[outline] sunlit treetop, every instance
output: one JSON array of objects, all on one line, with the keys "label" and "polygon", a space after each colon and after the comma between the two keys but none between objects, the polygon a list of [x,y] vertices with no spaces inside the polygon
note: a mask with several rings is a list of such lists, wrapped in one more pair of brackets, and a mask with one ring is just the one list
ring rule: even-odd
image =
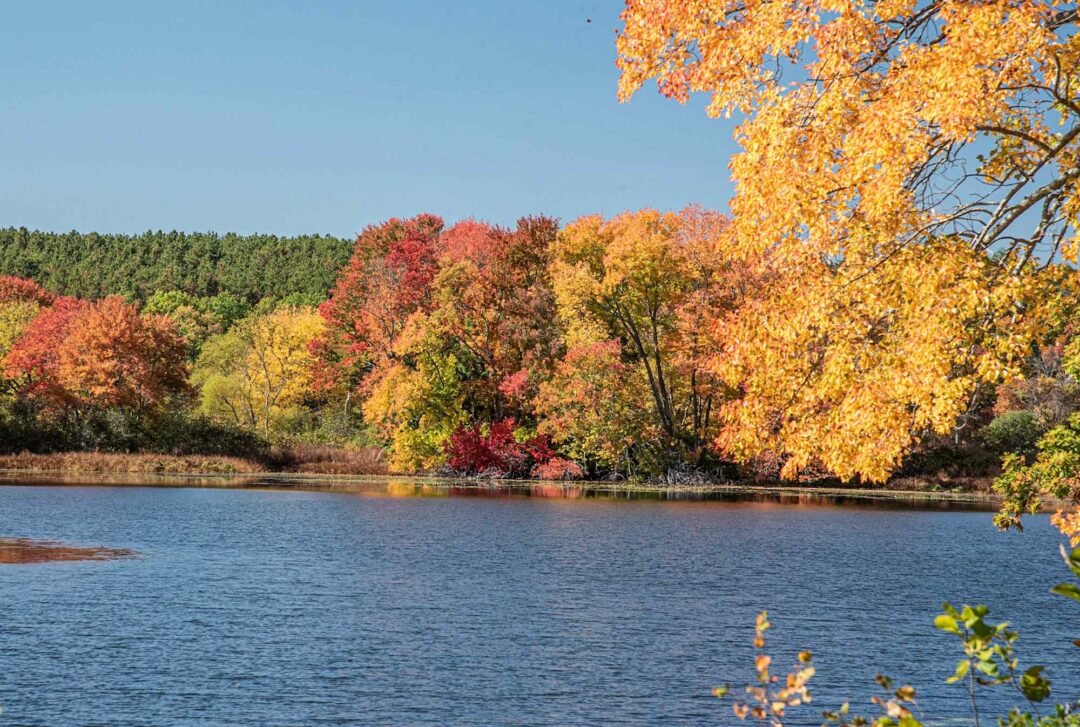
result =
[{"label": "sunlit treetop", "polygon": [[628,0],[617,45],[621,100],[628,100],[648,78],[656,78],[661,92],[681,102],[697,91],[709,94],[708,114],[747,116],[736,134],[744,150],[730,164],[739,189],[733,207],[741,224],[753,230],[759,244],[773,244],[794,238],[809,243],[815,252],[835,255],[874,254],[883,242],[894,245],[935,235],[956,235],[982,250],[996,245],[1049,255],[1071,241],[1076,217],[1080,107],[1078,103],[1076,9],[1071,3],[1010,1],[968,2],[749,0]]}]

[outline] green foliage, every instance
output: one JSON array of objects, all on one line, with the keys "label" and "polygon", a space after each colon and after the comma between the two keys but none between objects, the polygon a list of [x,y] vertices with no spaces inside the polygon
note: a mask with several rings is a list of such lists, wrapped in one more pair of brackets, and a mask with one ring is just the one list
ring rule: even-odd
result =
[{"label": "green foliage", "polygon": [[1011,453],[1023,455],[1033,453],[1041,431],[1037,428],[1035,414],[1030,411],[1009,411],[994,418],[982,431],[982,437],[987,446],[993,451],[1000,455]]},{"label": "green foliage", "polygon": [[[983,605],[957,607],[945,602],[942,613],[933,620],[936,628],[957,638],[963,655],[945,682],[964,687],[972,712],[972,724],[981,725],[979,697],[984,689],[1000,687],[1013,690],[1026,706],[1015,706],[995,722],[1001,727],[1080,727],[1080,703],[1061,703],[1042,706],[1052,695],[1052,685],[1042,665],[1021,666],[1015,647],[1019,634],[1007,624],[988,622],[989,609]],[[736,716],[776,727],[783,727],[789,711],[811,701],[808,683],[815,673],[810,652],[802,652],[795,670],[784,679],[770,672],[772,658],[763,651],[765,645],[764,632],[771,626],[764,612],[758,616],[755,643],[758,653],[755,659],[756,682],[745,688],[751,699],[745,703],[736,702],[732,705]],[[876,680],[883,693],[870,701],[882,714],[869,717],[855,713],[850,703],[844,703],[839,709],[824,711],[825,726],[845,727],[920,727],[924,724],[915,716],[916,690],[910,686],[896,686],[889,676],[878,675]],[[1080,548],[1068,552],[1061,548],[1066,564],[1076,577],[1080,579]],[[1080,601],[1080,588],[1070,583],[1054,587],[1051,592]],[[713,689],[714,696],[724,698],[731,692],[730,686]]]},{"label": "green foliage", "polygon": [[0,273],[35,279],[51,292],[93,298],[116,293],[144,302],[157,291],[178,291],[194,297],[214,296],[225,291],[252,303],[266,296],[306,296],[305,301],[325,298],[339,269],[348,259],[353,246],[350,240],[318,235],[288,237],[207,233],[149,232],[138,235],[83,233],[52,233],[16,228],[0,229]]},{"label": "green foliage", "polygon": [[209,337],[226,332],[237,322],[245,317],[252,307],[245,301],[229,293],[221,293],[215,296],[194,297],[180,291],[157,291],[147,299],[140,311],[145,315],[164,315],[172,319],[178,330],[188,342],[190,354],[193,360],[197,357],[203,344]]},{"label": "green foliage", "polygon": [[1066,500],[1080,500],[1080,415],[1072,415],[1067,422],[1048,431],[1037,443],[1037,454],[1030,464],[1017,454],[1006,454],[1002,461],[1003,473],[995,482],[995,488],[1006,497],[1002,508],[994,522],[1000,527],[1019,527],[1022,514],[1038,512],[1043,496]]}]

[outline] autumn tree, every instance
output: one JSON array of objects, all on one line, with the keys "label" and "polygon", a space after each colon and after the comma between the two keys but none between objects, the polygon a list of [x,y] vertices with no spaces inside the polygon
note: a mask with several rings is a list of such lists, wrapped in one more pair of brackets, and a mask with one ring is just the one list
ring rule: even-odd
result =
[{"label": "autumn tree", "polygon": [[466,406],[472,419],[490,424],[510,416],[520,424],[531,418],[530,400],[556,360],[561,343],[549,266],[559,224],[548,217],[528,217],[520,219],[514,229],[505,229],[473,221],[460,222],[443,235],[444,252],[434,285],[433,308],[426,321],[446,347],[453,348],[463,369],[463,384],[467,390]]},{"label": "autumn tree", "polygon": [[437,270],[439,235],[443,227],[443,221],[434,215],[422,214],[410,219],[394,219],[367,228],[358,236],[352,257],[339,275],[330,297],[318,310],[326,322],[326,330],[313,344],[313,352],[317,358],[316,382],[321,388],[338,392],[347,402],[366,376],[394,357],[394,346],[410,315],[430,304],[431,284]]},{"label": "autumn tree", "polygon": [[288,421],[298,416],[312,392],[314,359],[309,346],[323,331],[324,321],[313,309],[283,307],[262,315],[255,315],[237,323],[227,332],[210,338],[205,343],[193,370],[192,381],[199,388],[201,411],[213,420],[257,432],[269,440],[287,432]]},{"label": "autumn tree", "polygon": [[726,318],[716,373],[739,388],[742,396],[722,407],[724,449],[745,460],[772,446],[786,458],[784,474],[792,476],[816,462],[843,478],[884,479],[926,432],[948,433],[981,383],[1009,379],[1047,330],[1054,303],[1072,292],[1060,272],[1044,270],[1058,255],[1075,260],[1076,215],[1080,212],[1080,116],[1075,8],[1052,2],[775,2],[723,0],[628,0],[617,42],[621,100],[628,101],[647,79],[657,79],[661,93],[682,102],[698,91],[709,95],[709,115],[739,115],[738,152],[730,166],[735,184],[731,254],[774,277],[733,317]]},{"label": "autumn tree", "polygon": [[[571,223],[559,236],[551,268],[560,319],[566,327],[566,340],[570,350],[555,379],[564,383],[549,387],[538,403],[549,421],[545,427],[558,439],[583,438],[580,428],[590,421],[602,428],[611,426],[581,412],[583,392],[589,391],[597,414],[607,406],[604,399],[641,398],[618,406],[625,410],[646,405],[651,412],[650,427],[636,435],[642,438],[650,429],[663,439],[662,447],[672,451],[700,452],[716,435],[714,411],[724,390],[707,366],[713,349],[712,324],[715,318],[740,301],[739,269],[725,261],[721,245],[727,222],[722,216],[691,207],[679,213],[662,213],[652,210],[624,214],[607,221],[595,215]],[[613,368],[604,373],[587,370],[594,364]],[[620,346],[617,357],[606,345],[612,340]],[[603,390],[604,382],[619,385],[615,390]],[[567,422],[566,432],[554,424],[556,420]],[[571,381],[576,370],[584,379],[578,382]],[[607,454],[613,445],[605,443],[602,450]],[[596,435],[609,441],[610,435]]]},{"label": "autumn tree", "polygon": [[16,302],[28,302],[43,306],[48,305],[54,300],[54,296],[33,280],[0,274],[0,304]]},{"label": "autumn tree", "polygon": [[43,307],[52,303],[55,297],[35,282],[30,280],[11,276],[0,276],[0,361],[4,357],[21,334]]},{"label": "autumn tree", "polygon": [[2,361],[4,377],[15,381],[19,396],[52,415],[61,415],[75,403],[72,393],[65,387],[60,377],[59,364],[62,347],[72,329],[72,324],[89,306],[88,302],[64,295],[58,298],[47,308],[41,311],[15,340]]},{"label": "autumn tree", "polygon": [[647,462],[665,454],[664,433],[658,425],[647,381],[635,367],[623,360],[623,346],[618,339],[572,345],[556,366],[551,378],[541,384],[534,403],[540,419],[539,432],[551,437],[565,455],[595,473],[599,471],[627,475],[640,474],[643,453]]},{"label": "autumn tree", "polygon": [[40,305],[32,301],[14,301],[0,304],[0,360],[4,357],[26,328],[40,312]]},{"label": "autumn tree", "polygon": [[133,306],[115,295],[93,303],[68,297],[58,298],[35,317],[16,340],[2,361],[4,374],[17,383],[19,395],[53,416],[82,416],[94,409],[118,408],[138,416],[162,404],[170,397],[186,390],[186,345],[167,317],[141,317]]},{"label": "autumn tree", "polygon": [[117,296],[110,296],[86,306],[69,324],[69,330],[60,347],[57,359],[57,381],[81,406],[95,408],[122,408],[137,414],[145,413],[163,403],[172,395],[185,392],[187,385],[186,343],[169,318],[162,316],[140,316],[135,307]]},{"label": "autumn tree", "polygon": [[429,300],[412,311],[399,331],[389,352],[366,378],[364,412],[366,422],[391,446],[393,464],[402,469],[435,467],[447,459],[446,444],[455,432],[512,420],[523,438],[529,438],[534,421],[531,399],[553,363],[561,343],[549,275],[550,253],[558,228],[554,219],[522,218],[512,230],[473,221],[461,222],[440,235],[437,273],[431,278]]}]

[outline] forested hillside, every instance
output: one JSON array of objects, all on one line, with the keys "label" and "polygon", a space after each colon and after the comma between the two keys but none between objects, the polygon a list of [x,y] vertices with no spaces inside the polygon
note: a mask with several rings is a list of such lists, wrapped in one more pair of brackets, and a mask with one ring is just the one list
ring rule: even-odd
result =
[{"label": "forested hillside", "polygon": [[212,296],[225,291],[254,302],[265,297],[301,296],[321,299],[330,291],[337,272],[349,258],[354,243],[350,240],[318,235],[291,237],[207,233],[151,232],[134,235],[69,232],[65,234],[10,228],[0,229],[0,275],[11,275],[33,279],[55,293],[95,299],[107,294],[123,294],[143,301],[157,291],[179,290],[194,296]]}]

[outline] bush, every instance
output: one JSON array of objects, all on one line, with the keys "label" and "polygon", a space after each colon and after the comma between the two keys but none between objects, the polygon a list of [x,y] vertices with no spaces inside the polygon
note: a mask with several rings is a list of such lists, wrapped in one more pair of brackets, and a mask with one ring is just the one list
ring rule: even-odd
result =
[{"label": "bush", "polygon": [[203,416],[188,416],[178,411],[163,415],[148,424],[142,433],[139,450],[179,455],[198,455],[231,456],[267,462],[270,451],[267,442],[252,432],[219,424]]},{"label": "bush", "polygon": [[988,448],[999,455],[1010,453],[1025,455],[1033,453],[1041,433],[1036,423],[1035,413],[1023,410],[1006,412],[994,418],[981,432],[982,439]]},{"label": "bush", "polygon": [[531,476],[543,480],[576,480],[584,477],[584,472],[580,466],[572,461],[557,457],[553,457],[546,462],[535,465],[531,472]]},{"label": "bush", "polygon": [[485,474],[498,476],[521,477],[529,475],[536,467],[552,460],[555,455],[547,436],[535,436],[524,442],[517,442],[514,436],[515,421],[510,417],[487,426],[462,427],[456,430],[450,437],[445,446],[449,466],[457,472],[474,475]]}]

